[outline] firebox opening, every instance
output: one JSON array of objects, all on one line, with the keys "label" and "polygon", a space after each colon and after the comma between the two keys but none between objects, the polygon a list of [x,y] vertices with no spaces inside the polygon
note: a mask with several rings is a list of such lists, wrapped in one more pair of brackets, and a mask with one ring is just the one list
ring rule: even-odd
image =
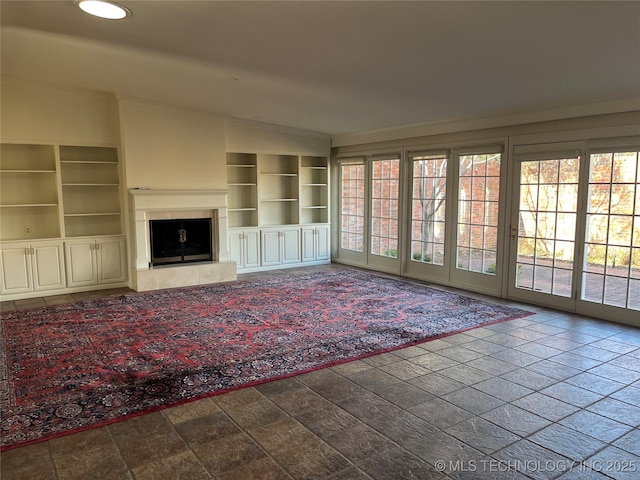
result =
[{"label": "firebox opening", "polygon": [[188,219],[150,220],[151,266],[212,261],[213,257],[212,250],[212,218],[198,218],[196,219]]}]

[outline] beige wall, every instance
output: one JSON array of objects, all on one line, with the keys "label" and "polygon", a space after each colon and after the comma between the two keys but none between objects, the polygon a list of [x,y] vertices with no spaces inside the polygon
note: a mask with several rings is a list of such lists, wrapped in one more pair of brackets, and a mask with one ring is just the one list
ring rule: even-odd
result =
[{"label": "beige wall", "polygon": [[238,120],[228,120],[226,128],[226,147],[228,152],[269,153],[299,155],[330,155],[331,145],[331,138],[327,135],[319,134],[287,128]]},{"label": "beige wall", "polygon": [[35,84],[26,84],[3,79],[1,86],[0,135],[3,142],[28,142],[60,144],[95,144],[120,145],[120,137],[117,101],[113,95],[88,92],[69,89],[53,88]]},{"label": "beige wall", "polygon": [[127,188],[178,189],[218,189],[227,187],[226,171],[225,130],[224,120],[219,117],[203,112],[175,107],[145,103],[124,99],[119,100],[123,158]]}]

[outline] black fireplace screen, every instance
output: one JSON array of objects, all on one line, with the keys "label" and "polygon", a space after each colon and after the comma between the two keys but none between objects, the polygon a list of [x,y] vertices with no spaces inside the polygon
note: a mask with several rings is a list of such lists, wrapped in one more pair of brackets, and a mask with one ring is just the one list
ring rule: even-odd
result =
[{"label": "black fireplace screen", "polygon": [[150,220],[151,251],[151,266],[173,264],[212,261],[212,225],[211,218],[198,218],[200,219]]}]

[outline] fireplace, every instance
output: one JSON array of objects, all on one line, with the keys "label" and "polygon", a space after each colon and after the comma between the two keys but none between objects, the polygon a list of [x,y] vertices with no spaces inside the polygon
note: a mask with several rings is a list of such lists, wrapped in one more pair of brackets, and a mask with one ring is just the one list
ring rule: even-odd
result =
[{"label": "fireplace", "polygon": [[212,225],[211,218],[198,218],[196,219],[180,219],[150,220],[150,237],[151,259],[150,266],[212,261]]},{"label": "fireplace", "polygon": [[[236,280],[236,264],[229,259],[228,237],[227,200],[228,190],[174,190],[130,189],[131,245],[131,287],[138,291],[144,291]],[[162,248],[153,237],[157,235],[166,245]],[[193,233],[194,225],[206,233]]]}]

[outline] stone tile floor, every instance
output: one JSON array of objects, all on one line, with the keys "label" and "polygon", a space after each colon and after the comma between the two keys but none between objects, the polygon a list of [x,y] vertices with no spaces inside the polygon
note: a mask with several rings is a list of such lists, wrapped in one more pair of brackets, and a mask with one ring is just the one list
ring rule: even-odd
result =
[{"label": "stone tile floor", "polygon": [[[0,472],[2,480],[70,479],[217,479],[221,480],[268,479],[533,479],[640,479],[640,329],[531,306],[523,305],[533,316],[479,328],[426,343],[278,381],[200,400],[102,427],[1,453]],[[2,303],[3,310],[123,293],[119,290]],[[294,273],[281,271],[240,276],[246,278]]]}]

